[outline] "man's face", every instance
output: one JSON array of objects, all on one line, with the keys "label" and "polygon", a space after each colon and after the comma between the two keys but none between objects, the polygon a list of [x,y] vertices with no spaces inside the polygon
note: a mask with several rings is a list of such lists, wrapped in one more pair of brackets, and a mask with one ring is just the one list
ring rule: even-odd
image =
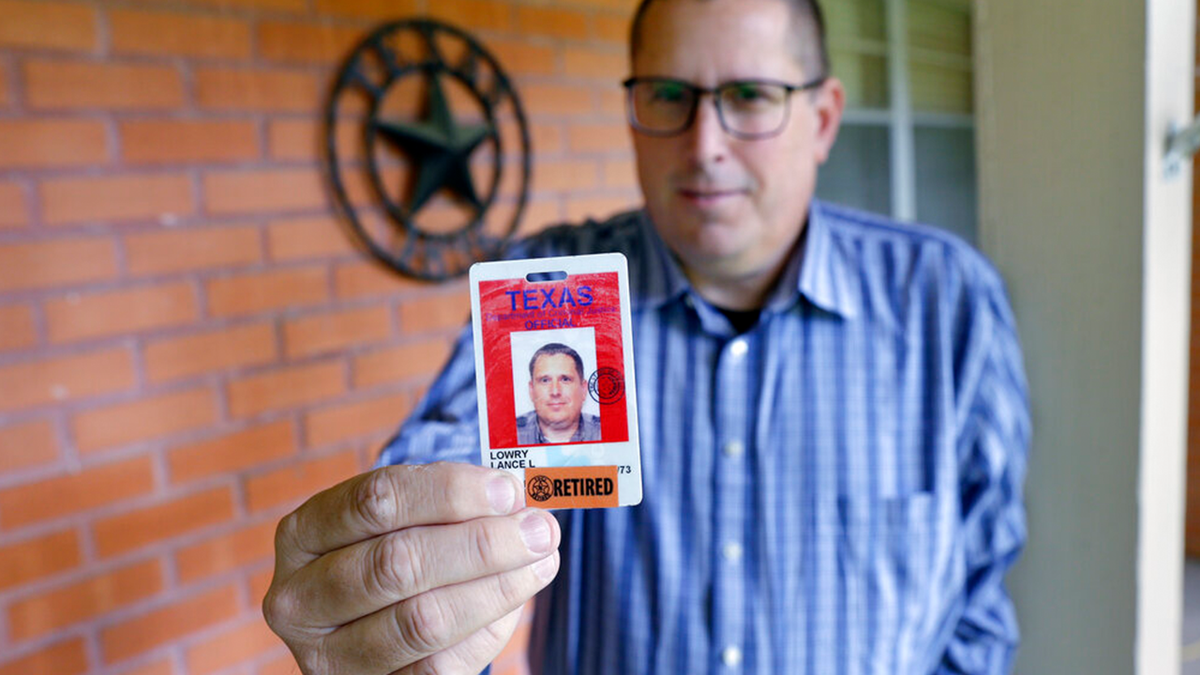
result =
[{"label": "man's face", "polygon": [[[817,167],[825,160],[835,138],[842,105],[842,86],[832,78],[813,93],[800,92],[791,94],[789,123],[777,137],[741,141],[722,130],[711,96],[702,96],[691,128],[673,137],[655,137],[633,132],[639,177],[649,213],[662,237],[679,257],[693,282],[747,281],[778,273],[803,228],[815,186]],[[771,79],[798,85],[824,73],[806,73],[796,56],[794,23],[790,8],[779,0],[661,0],[650,5],[642,25],[640,47],[632,62],[634,77],[673,77],[705,88],[740,79]]]},{"label": "man's face", "polygon": [[538,357],[534,365],[532,378],[529,385],[529,394],[539,419],[543,425],[553,425],[570,424],[579,419],[584,400],[585,388],[577,371],[574,359],[564,354],[551,354]]}]

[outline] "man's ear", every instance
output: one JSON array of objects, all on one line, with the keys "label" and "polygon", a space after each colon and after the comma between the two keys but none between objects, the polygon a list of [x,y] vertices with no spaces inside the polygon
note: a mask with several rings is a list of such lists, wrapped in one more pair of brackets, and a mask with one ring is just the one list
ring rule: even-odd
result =
[{"label": "man's ear", "polygon": [[835,77],[829,77],[815,93],[815,98],[813,103],[817,116],[817,123],[814,151],[819,163],[823,164],[827,159],[836,140],[845,106],[845,90],[841,82]]}]

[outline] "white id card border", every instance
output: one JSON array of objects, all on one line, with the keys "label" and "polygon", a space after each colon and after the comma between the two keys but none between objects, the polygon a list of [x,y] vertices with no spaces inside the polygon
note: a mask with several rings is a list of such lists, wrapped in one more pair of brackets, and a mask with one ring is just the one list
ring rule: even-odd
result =
[{"label": "white id card border", "polygon": [[527,504],[544,508],[592,508],[634,505],[642,501],[642,490],[627,262],[623,254],[610,253],[473,264],[469,272],[480,428],[482,465],[510,471],[525,484]]}]

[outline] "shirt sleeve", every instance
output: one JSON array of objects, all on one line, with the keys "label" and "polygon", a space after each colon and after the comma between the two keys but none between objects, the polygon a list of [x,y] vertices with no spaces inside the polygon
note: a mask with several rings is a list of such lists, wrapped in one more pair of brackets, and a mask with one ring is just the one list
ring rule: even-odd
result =
[{"label": "shirt sleeve", "polygon": [[991,291],[985,309],[970,330],[972,341],[983,346],[974,351],[979,355],[972,367],[973,393],[960,409],[959,457],[961,463],[960,492],[966,580],[961,603],[962,611],[935,674],[1002,675],[1011,671],[1019,640],[1015,611],[1004,582],[1004,576],[1015,561],[1026,540],[1026,531],[1023,489],[1031,427],[1027,388],[1015,323],[1002,287],[998,284]]},{"label": "shirt sleeve", "polygon": [[397,464],[421,464],[442,461],[473,463],[480,463],[478,408],[475,381],[474,352],[471,326],[467,325],[460,333],[450,359],[413,412],[383,449],[376,463],[376,467]]}]

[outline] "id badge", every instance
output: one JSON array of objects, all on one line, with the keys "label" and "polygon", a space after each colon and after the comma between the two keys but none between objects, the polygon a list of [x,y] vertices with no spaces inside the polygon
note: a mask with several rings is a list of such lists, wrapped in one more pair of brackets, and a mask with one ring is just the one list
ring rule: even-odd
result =
[{"label": "id badge", "polygon": [[620,253],[478,263],[469,268],[482,464],[511,472],[524,482],[527,504],[549,509],[614,507],[640,504],[642,493],[627,262]]}]

